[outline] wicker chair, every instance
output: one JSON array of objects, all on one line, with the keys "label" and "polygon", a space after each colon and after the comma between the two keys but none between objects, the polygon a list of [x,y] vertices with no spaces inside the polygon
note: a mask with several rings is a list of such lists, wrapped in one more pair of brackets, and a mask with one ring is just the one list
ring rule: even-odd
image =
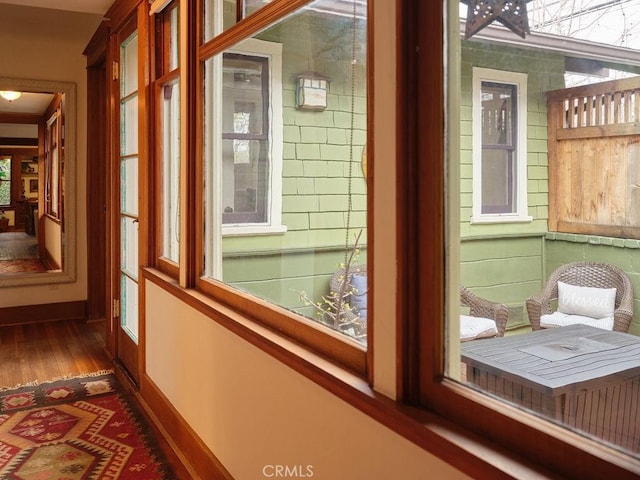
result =
[{"label": "wicker chair", "polygon": [[469,308],[469,316],[474,317],[487,318],[495,321],[498,338],[504,336],[508,320],[509,313],[507,307],[503,304],[487,300],[476,295],[467,288],[462,285],[460,287],[460,304]]},{"label": "wicker chair", "polygon": [[555,270],[549,278],[542,292],[527,299],[526,303],[529,319],[533,330],[544,328],[540,323],[541,315],[553,314],[552,302],[558,299],[558,281],[581,287],[608,288],[616,288],[613,331],[628,332],[633,313],[633,287],[627,274],[616,266],[604,263],[594,262],[574,262],[562,266]]}]

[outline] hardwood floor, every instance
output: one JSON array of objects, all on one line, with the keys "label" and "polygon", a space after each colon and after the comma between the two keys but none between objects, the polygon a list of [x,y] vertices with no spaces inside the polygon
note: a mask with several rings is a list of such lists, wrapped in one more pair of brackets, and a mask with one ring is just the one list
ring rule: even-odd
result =
[{"label": "hardwood floor", "polygon": [[120,368],[111,361],[105,349],[105,339],[104,322],[87,322],[76,320],[69,320],[8,326],[0,326],[0,390],[35,381],[40,383],[66,376],[76,376],[103,370],[113,369],[121,383],[136,403],[147,422],[146,428],[152,433],[174,471],[175,480],[183,480],[195,478],[185,466],[149,416],[136,390]]},{"label": "hardwood floor", "polygon": [[36,381],[42,382],[66,376],[74,376],[113,368],[113,364],[105,350],[104,322],[86,322],[74,320],[0,327],[0,389]]}]

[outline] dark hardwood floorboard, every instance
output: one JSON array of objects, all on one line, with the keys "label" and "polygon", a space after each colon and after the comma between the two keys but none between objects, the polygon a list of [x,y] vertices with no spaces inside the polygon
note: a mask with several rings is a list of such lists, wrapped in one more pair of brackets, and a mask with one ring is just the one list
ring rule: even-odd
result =
[{"label": "dark hardwood floorboard", "polygon": [[67,376],[75,376],[113,368],[113,364],[105,350],[104,323],[71,320],[0,327],[0,388],[7,388],[36,381],[43,382]]},{"label": "dark hardwood floorboard", "polygon": [[68,376],[77,376],[94,372],[113,369],[132,400],[138,404],[143,415],[148,423],[147,428],[152,432],[174,471],[176,480],[191,479],[192,477],[153,422],[138,400],[135,387],[131,384],[123,372],[110,358],[105,349],[105,330],[104,322],[87,322],[76,320],[71,320],[9,326],[0,326],[0,390],[34,382],[40,383]]}]

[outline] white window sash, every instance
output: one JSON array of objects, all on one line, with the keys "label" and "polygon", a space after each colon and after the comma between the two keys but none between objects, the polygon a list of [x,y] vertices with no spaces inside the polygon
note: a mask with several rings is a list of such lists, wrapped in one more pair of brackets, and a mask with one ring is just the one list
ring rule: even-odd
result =
[{"label": "white window sash", "polygon": [[[527,74],[475,67],[473,67],[472,115],[472,154],[473,188],[472,199],[473,203],[471,223],[487,223],[528,222],[532,221],[532,217],[528,215],[527,190]],[[481,92],[482,82],[502,83],[508,85],[515,85],[517,90],[516,103],[517,101],[516,162],[516,176],[514,180],[517,191],[515,212],[500,214],[482,214],[482,117]]]}]

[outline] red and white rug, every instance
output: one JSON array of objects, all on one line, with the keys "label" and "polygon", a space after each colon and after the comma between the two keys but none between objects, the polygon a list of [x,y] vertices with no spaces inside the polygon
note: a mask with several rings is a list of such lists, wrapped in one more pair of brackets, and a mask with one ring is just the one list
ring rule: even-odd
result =
[{"label": "red and white rug", "polygon": [[111,372],[8,390],[0,391],[0,478],[6,480],[104,480],[109,479],[166,480],[175,478],[147,432],[139,414],[123,394],[116,378]]}]

